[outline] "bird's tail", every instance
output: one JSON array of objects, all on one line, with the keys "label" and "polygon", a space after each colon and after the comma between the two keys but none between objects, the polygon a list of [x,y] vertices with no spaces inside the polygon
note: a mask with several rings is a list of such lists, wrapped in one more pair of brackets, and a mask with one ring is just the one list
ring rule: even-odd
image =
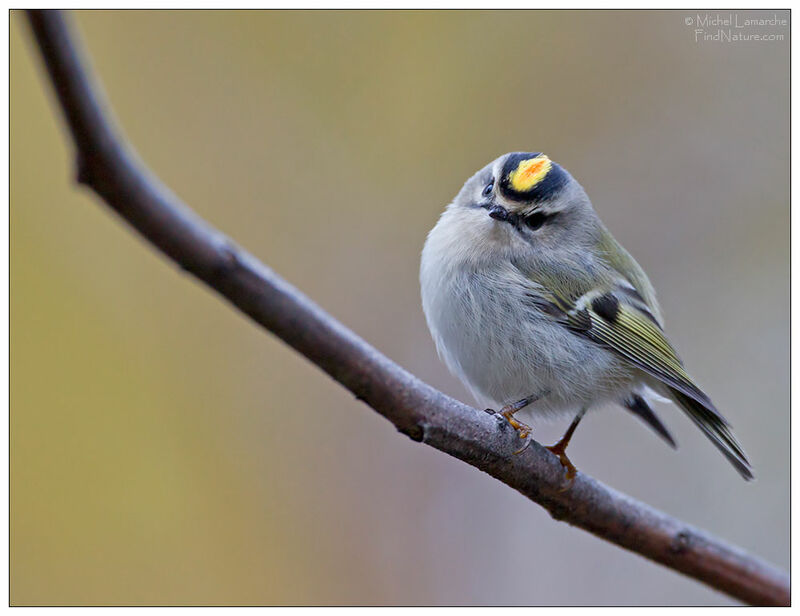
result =
[{"label": "bird's tail", "polygon": [[729,425],[719,413],[694,399],[672,388],[668,388],[670,396],[675,402],[703,432],[712,443],[723,453],[744,479],[750,480],[754,478],[750,464],[744,452],[731,431]]},{"label": "bird's tail", "polygon": [[648,404],[643,397],[638,394],[632,394],[624,403],[625,407],[638,416],[654,430],[658,434],[673,448],[677,448],[677,444],[671,434]]}]

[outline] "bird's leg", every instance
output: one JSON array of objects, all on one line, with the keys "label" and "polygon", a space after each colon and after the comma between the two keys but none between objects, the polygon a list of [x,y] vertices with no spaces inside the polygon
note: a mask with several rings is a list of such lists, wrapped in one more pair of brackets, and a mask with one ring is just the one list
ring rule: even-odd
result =
[{"label": "bird's leg", "polygon": [[[502,407],[499,414],[506,419],[511,426],[516,430],[521,438],[527,438],[531,433],[532,429],[527,425],[514,419],[513,415],[530,404],[543,397],[548,392],[544,392],[523,398],[515,402]],[[487,413],[491,410],[487,408]]]},{"label": "bird's leg", "polygon": [[574,478],[576,473],[576,469],[567,456],[565,452],[571,438],[575,430],[586,412],[587,408],[585,406],[574,419],[561,439],[555,445],[545,447],[556,455],[559,459],[563,467],[567,468],[566,477],[571,482]]},{"label": "bird's leg", "polygon": [[508,422],[518,433],[519,437],[524,439],[531,433],[531,429],[528,425],[518,421],[513,416],[515,413],[527,406],[534,400],[528,397],[502,407],[500,411],[500,415],[505,418]]}]

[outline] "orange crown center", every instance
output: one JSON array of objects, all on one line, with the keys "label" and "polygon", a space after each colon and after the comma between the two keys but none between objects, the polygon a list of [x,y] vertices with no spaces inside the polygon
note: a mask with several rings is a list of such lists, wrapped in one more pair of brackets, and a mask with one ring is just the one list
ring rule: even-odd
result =
[{"label": "orange crown center", "polygon": [[509,180],[513,189],[518,192],[528,192],[543,180],[552,167],[552,162],[546,155],[542,154],[541,155],[531,159],[521,161],[516,169],[509,174]]}]

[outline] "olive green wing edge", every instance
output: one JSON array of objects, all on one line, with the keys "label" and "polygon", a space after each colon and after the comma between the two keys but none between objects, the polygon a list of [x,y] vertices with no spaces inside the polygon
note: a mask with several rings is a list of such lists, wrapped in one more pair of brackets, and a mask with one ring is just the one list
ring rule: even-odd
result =
[{"label": "olive green wing edge", "polygon": [[746,480],[754,479],[751,467],[746,455],[730,430],[730,426],[705,394],[694,383],[684,369],[681,360],[664,335],[659,324],[647,310],[621,301],[613,292],[594,292],[571,302],[552,293],[546,298],[539,296],[535,303],[539,309],[553,316],[577,335],[583,336],[623,357],[632,364],[666,385],[667,393]]},{"label": "olive green wing edge", "polygon": [[[692,380],[684,369],[681,361],[656,322],[649,315],[621,302],[612,294],[600,295],[583,309],[566,312],[566,325],[575,332],[585,336],[615,352],[643,371],[706,407],[722,421],[727,423],[708,397]],[[609,310],[601,310],[601,315],[594,309],[602,306],[604,301],[610,305]]]}]

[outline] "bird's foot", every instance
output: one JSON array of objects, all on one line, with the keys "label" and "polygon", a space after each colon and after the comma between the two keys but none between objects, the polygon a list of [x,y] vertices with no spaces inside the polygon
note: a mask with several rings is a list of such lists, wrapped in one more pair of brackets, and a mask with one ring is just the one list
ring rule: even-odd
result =
[{"label": "bird's foot", "polygon": [[561,464],[566,470],[566,478],[569,482],[567,486],[571,485],[575,477],[577,470],[576,468],[569,459],[566,454],[566,444],[562,441],[560,441],[554,445],[548,446],[546,448],[558,457]]},{"label": "bird's foot", "polygon": [[506,419],[511,426],[516,430],[520,438],[524,439],[531,435],[532,428],[526,424],[518,421],[513,416],[517,409],[508,409],[505,407],[499,414]]},{"label": "bird's foot", "polygon": [[518,421],[513,416],[520,408],[518,403],[503,407],[499,413],[490,408],[484,409],[487,414],[498,415],[505,419],[518,434],[521,439],[526,439],[525,444],[513,454],[517,455],[520,454],[527,449],[531,441],[532,428],[526,424]]},{"label": "bird's foot", "polygon": [[496,414],[504,418],[518,434],[521,439],[527,439],[523,447],[514,452],[516,456],[526,450],[532,440],[531,435],[532,431],[531,427],[515,419],[513,415],[530,404],[548,393],[546,390],[545,392],[524,398],[518,401],[502,407],[498,414],[492,409],[485,409],[485,412],[495,415]]}]

